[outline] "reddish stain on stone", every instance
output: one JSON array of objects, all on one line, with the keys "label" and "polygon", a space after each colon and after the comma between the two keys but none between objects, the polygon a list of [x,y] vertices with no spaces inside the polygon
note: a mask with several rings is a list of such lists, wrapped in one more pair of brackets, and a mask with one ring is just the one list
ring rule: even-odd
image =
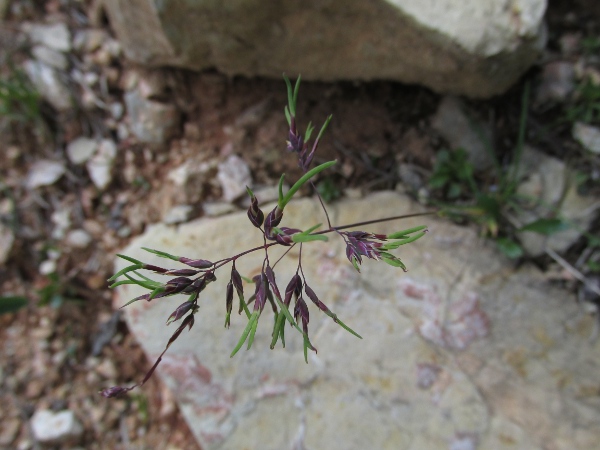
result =
[{"label": "reddish stain on stone", "polygon": [[399,283],[402,292],[409,297],[422,300],[421,311],[422,315],[418,330],[421,335],[428,340],[440,346],[461,350],[466,348],[473,340],[487,336],[491,325],[489,318],[481,307],[478,296],[474,291],[460,292],[453,298],[443,299],[434,287],[419,283],[406,278]]},{"label": "reddish stain on stone", "polygon": [[407,297],[420,300],[424,299],[425,297],[431,289],[427,286],[417,283],[413,280],[409,278],[404,278],[398,283],[402,291]]},{"label": "reddish stain on stone", "polygon": [[431,363],[417,363],[417,386],[421,389],[429,389],[437,380],[442,369],[439,365]]}]

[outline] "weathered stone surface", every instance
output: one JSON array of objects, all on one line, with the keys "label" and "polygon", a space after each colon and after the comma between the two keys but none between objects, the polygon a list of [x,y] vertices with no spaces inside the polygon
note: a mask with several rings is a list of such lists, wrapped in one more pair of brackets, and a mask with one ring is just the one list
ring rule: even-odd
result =
[{"label": "weathered stone surface", "polygon": [[159,145],[163,144],[176,133],[180,123],[181,117],[180,113],[177,108],[173,104],[156,101],[145,98],[137,89],[125,94],[125,101],[130,121],[131,130],[139,141],[145,143]]},{"label": "weathered stone surface", "polygon": [[60,179],[65,172],[65,164],[61,161],[43,160],[39,160],[32,164],[28,172],[25,183],[28,188],[32,189],[53,184]]},{"label": "weathered stone surface", "polygon": [[596,154],[600,154],[600,128],[583,123],[579,122],[574,124],[572,133],[574,138],[582,144],[585,148],[591,152]]},{"label": "weathered stone surface", "polygon": [[56,413],[49,410],[39,410],[33,416],[31,420],[31,427],[36,440],[42,443],[49,444],[60,444],[79,438],[83,433],[83,428],[73,412],[69,410],[64,410]]},{"label": "weathered stone surface", "polygon": [[73,104],[70,91],[63,79],[63,76],[55,69],[39,61],[28,60],[23,63],[24,69],[32,83],[35,87],[37,92],[51,104],[57,111],[64,111],[69,109]]},{"label": "weathered stone surface", "polygon": [[[290,448],[397,449],[593,449],[599,440],[600,401],[597,393],[600,343],[590,344],[587,338],[594,319],[579,314],[575,300],[566,292],[547,286],[538,270],[525,266],[517,272],[471,231],[430,217],[369,226],[373,232],[390,232],[428,222],[430,233],[416,243],[400,248],[409,273],[372,261],[365,262],[359,275],[349,264],[338,239],[303,246],[302,261],[306,279],[318,295],[348,324],[364,336],[360,341],[334,324],[328,317],[311,308],[310,332],[319,354],[310,353],[309,364],[304,364],[300,336],[287,328],[285,349],[268,350],[272,320],[266,307],[252,349],[228,358],[245,324],[234,314],[230,331],[223,328],[228,267],[216,273],[218,278],[202,295],[195,326],[172,345],[157,371],[172,390],[189,424],[204,449],[286,449]],[[263,242],[244,212],[216,219],[203,219],[172,229],[162,225],[154,226],[121,253],[161,266],[168,262],[140,250],[141,245],[181,255],[217,260]],[[132,330],[150,357],[157,358],[175,328],[163,326],[180,299],[135,303],[124,310]],[[330,215],[336,225],[390,215],[415,212],[418,208],[399,194],[381,193],[362,200],[347,201],[331,206]],[[282,225],[305,227],[324,220],[315,201],[303,200],[289,204]],[[296,248],[275,267],[281,290],[296,270]],[[261,255],[240,259],[236,267],[247,277],[260,271]],[[118,306],[142,292],[125,285],[118,294]]]},{"label": "weathered stone surface", "polygon": [[394,0],[330,2],[290,0],[265,3],[256,0],[223,4],[209,1],[104,0],[112,27],[123,44],[126,56],[136,62],[149,65],[171,65],[199,70],[215,67],[228,75],[280,77],[282,72],[293,74],[301,73],[305,79],[329,81],[387,79],[426,85],[438,91],[484,97],[503,92],[534,62],[545,41],[542,21],[547,0]]},{"label": "weathered stone surface", "polygon": [[475,118],[476,114],[469,110],[458,98],[448,96],[441,101],[437,111],[431,121],[431,126],[448,142],[451,150],[462,149],[466,151],[469,161],[477,171],[484,170],[492,166],[493,162],[490,150],[493,140],[492,131],[489,125]]},{"label": "weathered stone surface", "polygon": [[540,219],[556,216],[571,226],[566,230],[546,236],[541,234],[527,231],[517,233],[523,247],[530,256],[541,256],[549,248],[558,252],[564,252],[576,242],[590,228],[597,213],[597,203],[594,197],[580,195],[575,181],[575,173],[562,161],[525,145],[519,170],[522,176],[521,183],[518,187],[518,195],[527,202],[515,214],[520,226],[528,224]]}]

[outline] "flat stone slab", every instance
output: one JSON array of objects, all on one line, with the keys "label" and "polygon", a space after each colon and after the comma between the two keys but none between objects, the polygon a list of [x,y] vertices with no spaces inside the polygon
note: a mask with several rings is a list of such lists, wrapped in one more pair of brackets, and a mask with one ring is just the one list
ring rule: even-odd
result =
[{"label": "flat stone slab", "polygon": [[[365,261],[359,275],[347,260],[341,238],[304,245],[302,262],[308,283],[325,303],[365,339],[358,340],[310,305],[310,334],[319,354],[309,353],[309,364],[303,361],[301,335],[287,328],[285,348],[269,349],[272,324],[267,304],[252,348],[229,357],[247,321],[233,314],[231,330],[223,329],[228,267],[216,273],[218,279],[202,293],[195,326],[173,344],[156,372],[172,390],[187,421],[203,449],[429,449],[592,449],[600,443],[600,344],[588,342],[594,319],[581,313],[571,293],[549,286],[534,267],[522,267],[517,271],[472,231],[428,216],[364,227],[366,231],[386,233],[426,223],[431,231],[416,243],[399,248],[408,274],[379,262]],[[164,265],[166,260],[139,250],[144,246],[188,257],[218,260],[262,243],[261,234],[250,225],[244,212],[219,218],[202,219],[176,228],[156,224],[122,252],[148,263]],[[183,297],[135,303],[125,309],[128,324],[151,360],[158,356],[176,327],[164,325],[170,313],[183,301]],[[387,192],[361,200],[347,200],[331,206],[330,213],[334,226],[420,210],[406,197]],[[325,220],[316,201],[300,200],[287,206],[283,225],[305,228]],[[277,281],[283,290],[297,267],[296,247],[276,267]],[[244,276],[254,276],[262,267],[260,254],[238,260],[237,267]],[[127,285],[118,289],[117,306],[145,292]]]},{"label": "flat stone slab", "polygon": [[335,2],[296,0],[272,1],[248,0],[233,2],[156,0],[103,0],[111,26],[122,43],[126,56],[139,64],[158,66],[168,65],[197,70],[216,69],[230,76],[267,77],[280,79],[283,71],[293,77],[300,72],[305,80],[333,81],[342,80],[391,80],[428,86],[436,91],[487,97],[504,92],[536,61],[545,43],[544,16],[547,0],[350,0]]}]

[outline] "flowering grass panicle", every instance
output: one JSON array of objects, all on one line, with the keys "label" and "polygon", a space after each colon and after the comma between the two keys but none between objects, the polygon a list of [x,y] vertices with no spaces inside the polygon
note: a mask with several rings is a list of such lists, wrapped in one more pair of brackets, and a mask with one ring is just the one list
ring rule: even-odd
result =
[{"label": "flowering grass panicle", "polygon": [[[386,235],[362,231],[341,231],[410,216],[395,216],[342,226],[332,226],[326,207],[319,193],[315,190],[328,224],[327,228],[320,230],[321,223],[304,230],[286,226],[279,226],[283,219],[285,208],[300,188],[307,184],[314,186],[313,180],[318,174],[334,165],[337,161],[330,161],[311,168],[320,141],[331,120],[331,115],[326,119],[312,145],[310,140],[314,127],[309,123],[304,134],[299,132],[296,114],[296,106],[300,83],[300,76],[293,87],[289,79],[284,76],[289,102],[284,111],[289,126],[286,150],[295,154],[303,174],[287,192],[283,192],[284,174],[280,178],[278,204],[265,216],[254,193],[247,187],[250,203],[247,213],[250,223],[262,234],[263,244],[215,262],[170,254],[160,250],[143,248],[156,256],[182,264],[189,268],[169,268],[145,263],[125,255],[117,255],[131,264],[110,277],[111,287],[133,284],[148,290],[148,292],[132,299],[123,306],[140,301],[168,301],[168,297],[185,294],[188,298],[176,307],[166,319],[166,324],[180,322],[161,354],[141,381],[129,387],[116,386],[101,390],[101,395],[107,398],[123,396],[134,388],[144,385],[152,375],[170,346],[186,329],[191,330],[197,313],[202,292],[216,279],[216,272],[231,263],[231,270],[225,293],[225,328],[231,327],[234,293],[239,301],[238,314],[247,322],[237,343],[230,354],[232,358],[245,344],[248,349],[252,346],[259,322],[265,310],[272,311],[274,316],[270,348],[274,349],[279,341],[285,348],[285,329],[287,325],[302,336],[304,357],[308,363],[308,350],[317,352],[309,337],[310,303],[340,326],[358,338],[363,338],[343,322],[318,296],[308,283],[302,267],[302,246],[313,241],[328,241],[328,234],[338,235],[345,243],[347,257],[358,272],[364,258],[383,262],[406,271],[406,267],[399,257],[390,252],[423,237],[427,230],[425,225]],[[274,246],[299,247],[297,268],[282,294],[277,283],[275,269],[277,263],[271,264],[268,251]],[[251,279],[245,278],[236,270],[236,261],[250,253],[262,252],[264,256],[260,273]],[[163,283],[150,278],[140,272],[144,270],[173,278]],[[253,286],[253,293],[246,298],[244,282]]]}]

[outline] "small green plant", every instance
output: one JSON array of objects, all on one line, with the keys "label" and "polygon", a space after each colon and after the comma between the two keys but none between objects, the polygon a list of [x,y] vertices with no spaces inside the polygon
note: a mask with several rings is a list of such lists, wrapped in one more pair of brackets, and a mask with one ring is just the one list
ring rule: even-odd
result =
[{"label": "small green plant", "polygon": [[494,239],[499,250],[511,259],[522,257],[525,252],[514,237],[517,232],[526,231],[547,235],[561,231],[569,227],[567,223],[555,217],[541,218],[519,228],[515,227],[507,218],[512,212],[521,208],[520,204],[524,199],[517,192],[519,181],[519,167],[525,142],[529,95],[529,85],[525,85],[522,97],[521,113],[516,147],[512,162],[508,169],[503,168],[491,149],[487,147],[494,161],[495,177],[496,182],[485,190],[480,188],[475,177],[473,167],[467,158],[467,154],[461,148],[453,152],[443,151],[439,153],[434,170],[429,182],[431,187],[446,190],[446,198],[450,200],[462,197],[470,197],[468,204],[441,204],[441,214],[451,217],[467,218],[482,226],[483,234]]},{"label": "small green plant", "polygon": [[66,301],[75,302],[80,301],[75,291],[71,285],[60,278],[59,273],[53,272],[47,276],[47,282],[45,286],[38,290],[38,294],[40,298],[38,305],[41,306],[50,306],[54,308],[60,308]]},{"label": "small green plant", "polygon": [[581,40],[581,44],[584,54],[589,55],[593,55],[597,53],[600,49],[600,36],[590,36]]},{"label": "small green plant", "polygon": [[432,175],[429,180],[429,185],[434,189],[438,189],[444,191],[448,199],[456,199],[468,192],[473,192],[477,190],[475,183],[473,165],[469,162],[467,152],[460,148],[454,151],[443,150],[438,153]]},{"label": "small green plant", "polygon": [[27,298],[19,296],[2,296],[0,299],[0,315],[11,313],[18,311],[18,310],[27,306],[28,302]]},{"label": "small green plant", "polygon": [[567,122],[583,122],[589,124],[600,124],[600,86],[595,84],[588,79],[584,79],[577,87],[574,96],[570,105],[567,109],[565,114]]},{"label": "small green plant", "polygon": [[[309,336],[309,311],[308,302],[312,302],[318,310],[330,317],[334,322],[356,337],[362,337],[348,326],[322,301],[311,287],[304,273],[302,262],[302,247],[310,243],[327,240],[329,235],[335,235],[346,244],[346,257],[358,272],[365,258],[383,262],[391,266],[407,270],[402,260],[392,252],[423,237],[427,230],[425,225],[385,235],[364,231],[345,231],[349,229],[401,218],[406,216],[398,216],[333,227],[321,194],[315,189],[328,226],[320,230],[321,223],[304,230],[280,225],[287,206],[300,189],[307,184],[314,186],[313,179],[322,172],[335,165],[337,161],[330,161],[311,168],[319,143],[331,119],[327,118],[313,143],[309,144],[314,128],[310,122],[302,135],[298,129],[296,110],[300,76],[293,87],[288,78],[284,76],[289,101],[284,110],[289,128],[286,147],[288,152],[295,155],[304,174],[284,193],[284,175],[280,177],[278,203],[267,215],[260,208],[257,198],[249,188],[250,205],[247,212],[249,221],[262,235],[264,244],[218,261],[211,261],[170,254],[160,250],[144,248],[149,252],[160,257],[183,264],[186,268],[167,268],[148,264],[125,255],[117,255],[131,264],[109,279],[113,287],[130,284],[141,286],[149,292],[130,300],[126,305],[139,301],[155,301],[179,294],[187,295],[187,299],[174,310],[167,319],[167,324],[181,320],[181,324],[170,338],[163,352],[141,382],[129,387],[115,386],[100,392],[106,398],[120,396],[145,383],[152,375],[168,348],[181,334],[186,327],[192,328],[200,294],[216,279],[216,272],[226,266],[231,266],[225,297],[225,327],[230,328],[235,294],[239,302],[238,313],[246,322],[239,341],[231,353],[232,358],[245,344],[248,350],[253,344],[256,331],[266,306],[273,312],[271,350],[280,342],[285,347],[285,330],[287,325],[299,333],[303,341],[304,359],[308,363],[307,350],[317,351]],[[297,269],[284,290],[279,289],[275,269],[277,262],[272,262],[268,251],[275,246],[299,247]],[[261,272],[251,280],[243,277],[236,268],[236,260],[254,252],[264,252]],[[165,283],[154,280],[142,274],[142,270],[173,277]],[[244,288],[243,280],[253,286],[253,294],[248,295]]]},{"label": "small green plant", "polygon": [[335,183],[331,177],[327,177],[317,184],[317,190],[319,194],[322,198],[325,203],[330,203],[340,198],[342,194]]},{"label": "small green plant", "polygon": [[11,68],[6,75],[0,78],[0,116],[9,120],[9,122],[26,122],[40,118],[39,101],[39,96],[23,72],[15,68]]}]

